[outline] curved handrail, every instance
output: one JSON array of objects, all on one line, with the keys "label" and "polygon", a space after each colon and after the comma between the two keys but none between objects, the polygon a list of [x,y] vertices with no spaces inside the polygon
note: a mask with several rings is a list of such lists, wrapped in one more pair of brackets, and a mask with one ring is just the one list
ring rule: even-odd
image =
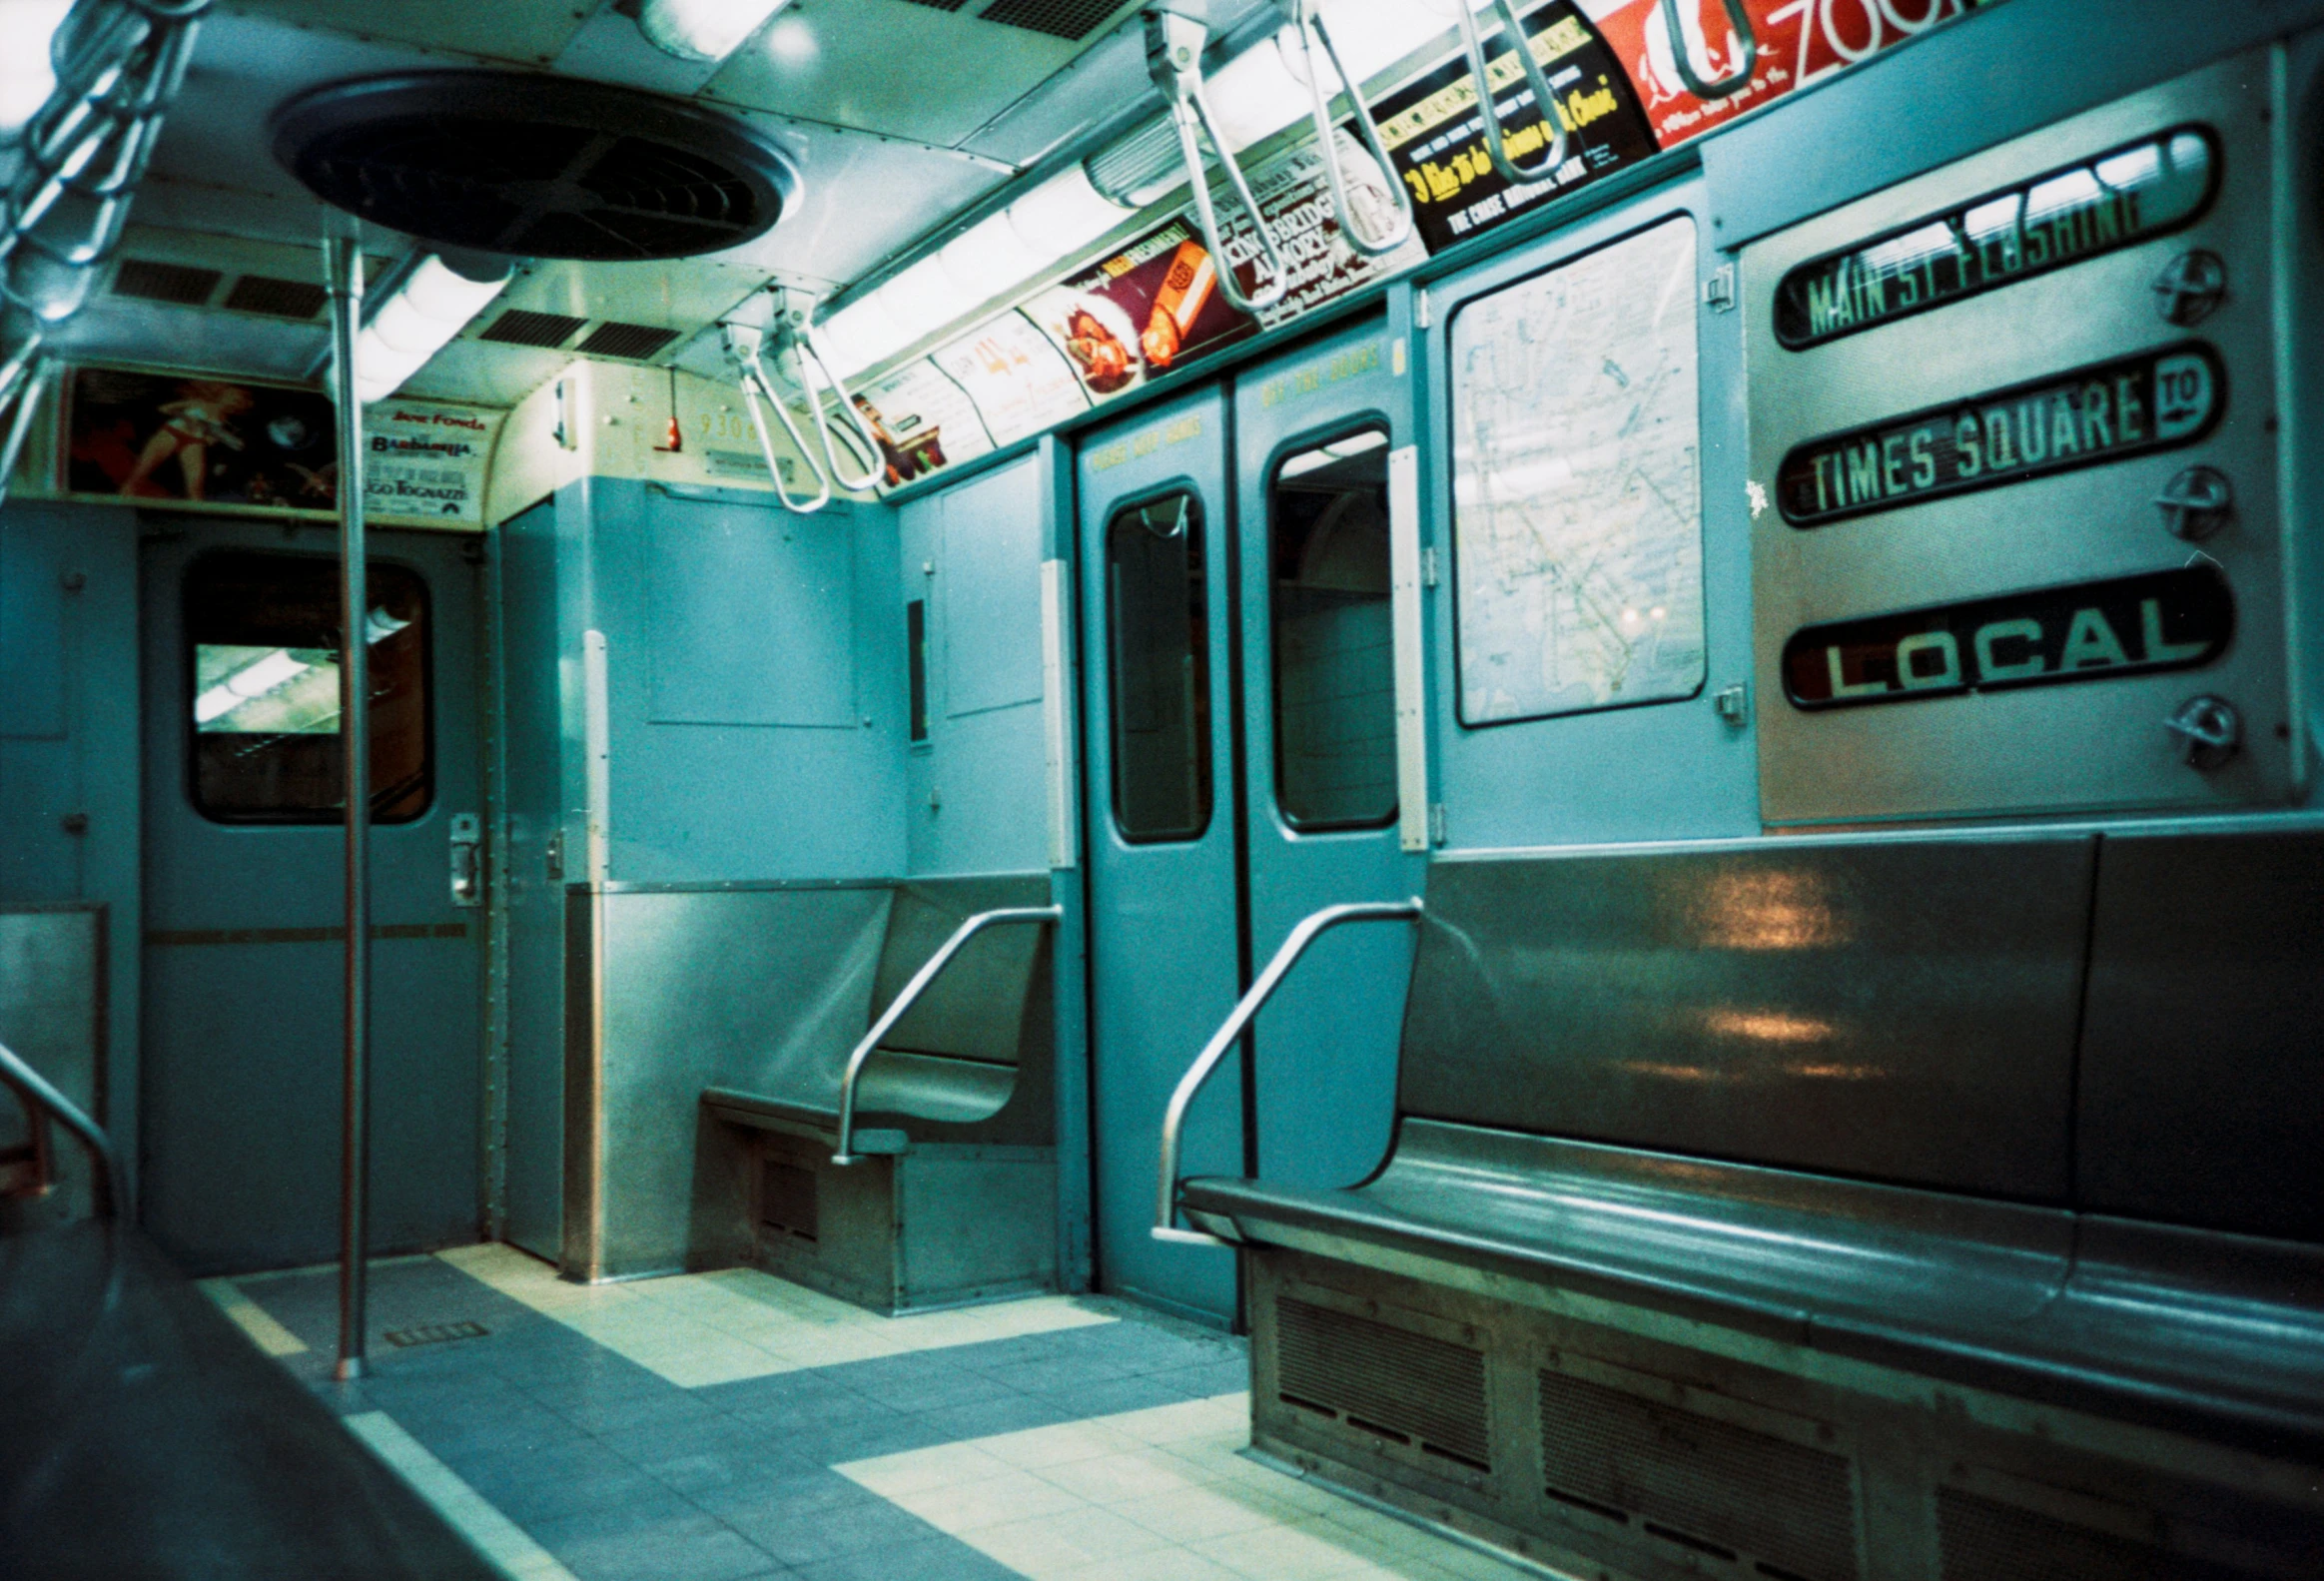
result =
[{"label": "curved handrail", "polygon": [[843,1167],[859,1161],[852,1151],[857,1086],[862,1071],[874,1050],[976,933],[990,926],[1017,923],[1055,924],[1063,919],[1063,907],[1054,904],[1046,906],[1001,908],[972,915],[962,922],[944,944],[922,965],[851,1053],[842,1079],[837,1148],[831,1163]]},{"label": "curved handrail", "polygon": [[1738,69],[1726,77],[1708,83],[1697,75],[1673,0],[1657,0],[1668,32],[1677,70],[1688,90],[1699,99],[1707,101],[1729,97],[1749,84],[1755,72],[1758,58],[1758,46],[1754,29],[1743,0],[1723,0],[1725,12],[1742,41],[1742,59]]},{"label": "curved handrail", "polygon": [[93,1188],[95,1212],[99,1217],[116,1217],[126,1196],[117,1157],[104,1131],[26,1062],[4,1045],[0,1045],[0,1080],[6,1081],[71,1130],[89,1155],[94,1170]]},{"label": "curved handrail", "polygon": [[[1304,63],[1318,152],[1323,159],[1343,241],[1359,254],[1375,258],[1395,251],[1410,237],[1413,221],[1409,192],[1396,172],[1356,81],[1345,67],[1324,21],[1320,0],[1289,0],[1290,18]],[[1395,199],[1396,222],[1387,235],[1375,240],[1367,237],[1355,222],[1329,109],[1329,99],[1315,60],[1318,45],[1346,91],[1363,146],[1376,163]]]},{"label": "curved handrail", "polygon": [[1495,95],[1470,0],[1455,0],[1459,23],[1476,88],[1488,155],[1497,171],[1512,184],[1543,181],[1567,160],[1569,133],[1549,84],[1511,0],[1492,0],[1501,24],[1510,37],[1525,78],[1552,138],[1548,153],[1538,164],[1528,167],[1517,164],[1506,152]]},{"label": "curved handrail", "polygon": [[[1203,87],[1200,58],[1207,36],[1206,24],[1195,18],[1163,9],[1146,11],[1147,60],[1151,78],[1167,98],[1203,241],[1215,265],[1219,287],[1234,308],[1253,315],[1282,301],[1288,289],[1289,270],[1230,147],[1217,127]],[[1258,244],[1272,274],[1266,286],[1250,296],[1243,293],[1220,244],[1216,219],[1196,135],[1197,129],[1208,138],[1234,192],[1254,228]]]},{"label": "curved handrail", "polygon": [[1192,1244],[1226,1244],[1214,1235],[1175,1227],[1177,1173],[1183,1123],[1192,1102],[1257,1013],[1267,1002],[1311,943],[1324,932],[1348,922],[1420,918],[1424,907],[1418,897],[1404,901],[1344,903],[1326,907],[1306,917],[1293,928],[1278,951],[1182,1076],[1165,1111],[1161,1138],[1157,1223],[1151,1232],[1156,1240]]}]

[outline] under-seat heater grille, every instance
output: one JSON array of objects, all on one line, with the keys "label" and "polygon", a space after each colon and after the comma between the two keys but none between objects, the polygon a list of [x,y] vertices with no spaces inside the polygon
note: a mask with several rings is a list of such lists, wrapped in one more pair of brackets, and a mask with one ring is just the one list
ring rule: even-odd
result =
[{"label": "under-seat heater grille", "polygon": [[1940,1487],[1936,1494],[1943,1581],[2249,1581],[2252,1573],[2168,1552],[1952,1488]]},{"label": "under-seat heater grille", "polygon": [[817,1177],[812,1170],[770,1159],[762,1165],[759,1216],[764,1226],[812,1241],[818,1238]]},{"label": "under-seat heater grille", "polygon": [[1359,1431],[1401,1442],[1481,1471],[1491,1470],[1483,1354],[1475,1349],[1287,1297],[1276,1301],[1277,1392],[1286,1403],[1331,1413]]},{"label": "under-seat heater grille", "polygon": [[1540,1373],[1544,1476],[1550,1498],[1628,1523],[1671,1544],[1734,1561],[1748,1574],[1800,1581],[1853,1581],[1858,1574],[1854,1491],[1847,1459],[1560,1373]]}]

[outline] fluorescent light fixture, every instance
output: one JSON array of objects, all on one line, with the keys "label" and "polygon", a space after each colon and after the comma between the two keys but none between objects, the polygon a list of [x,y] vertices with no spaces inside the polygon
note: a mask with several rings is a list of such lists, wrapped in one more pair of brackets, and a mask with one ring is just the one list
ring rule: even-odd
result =
[{"label": "fluorescent light fixture", "polygon": [[912,336],[886,314],[875,295],[857,300],[817,327],[818,338],[830,355],[835,375],[847,379],[879,362],[910,343]]},{"label": "fluorescent light fixture", "polygon": [[1209,77],[1203,88],[1232,153],[1241,151],[1307,116],[1308,109],[1305,79],[1293,71],[1286,58],[1285,40],[1293,31],[1288,26],[1242,52]]},{"label": "fluorescent light fixture", "polygon": [[1133,212],[1114,203],[1098,191],[1079,162],[1016,200],[1005,211],[1010,226],[1031,251],[1052,263],[1081,250],[1120,226]]},{"label": "fluorescent light fixture", "polygon": [[779,9],[786,0],[643,0],[636,14],[640,30],[650,43],[672,56],[691,61],[717,62],[729,57]]},{"label": "fluorescent light fixture", "polygon": [[364,403],[384,399],[407,382],[431,357],[507,287],[513,265],[505,259],[447,261],[431,254],[378,307],[357,339],[357,395]]},{"label": "fluorescent light fixture", "polygon": [[6,140],[21,130],[42,109],[55,85],[52,50],[55,31],[71,7],[72,0],[0,0],[0,140]]},{"label": "fluorescent light fixture", "polygon": [[909,340],[917,340],[952,322],[1008,286],[998,285],[975,292],[958,285],[937,256],[923,257],[873,294],[889,318],[907,331]]},{"label": "fluorescent light fixture", "polygon": [[983,301],[1030,278],[1051,261],[1050,256],[1031,247],[1011,224],[1005,211],[987,217],[942,249],[938,256],[950,281],[975,300]]}]

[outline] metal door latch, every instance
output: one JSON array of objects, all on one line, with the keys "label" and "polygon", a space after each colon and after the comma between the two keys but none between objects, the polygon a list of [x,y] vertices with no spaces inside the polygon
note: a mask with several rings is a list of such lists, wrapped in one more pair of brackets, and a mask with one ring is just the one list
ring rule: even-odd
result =
[{"label": "metal door latch", "polygon": [[545,879],[551,883],[562,882],[564,875],[564,835],[561,829],[550,834],[543,846],[543,863]]},{"label": "metal door latch", "polygon": [[1736,280],[1734,266],[1722,263],[1702,284],[1702,302],[1713,312],[1722,313],[1732,311],[1736,305]]},{"label": "metal door latch", "polygon": [[450,867],[450,891],[453,905],[463,908],[472,908],[481,905],[482,890],[480,817],[473,812],[452,815],[449,824]]},{"label": "metal door latch", "polygon": [[2152,287],[2162,317],[2174,326],[2189,327],[2207,318],[2225,296],[2227,267],[2217,254],[2204,249],[2194,249],[2175,257],[2156,278]]},{"label": "metal door latch", "polygon": [[1747,684],[1735,684],[1722,689],[1715,694],[1713,700],[1715,710],[1723,722],[1732,728],[1741,729],[1748,725],[1750,717],[1749,689]]},{"label": "metal door latch", "polygon": [[2189,698],[2164,721],[2165,727],[2178,737],[2181,758],[2188,766],[2207,773],[2222,767],[2236,755],[2241,745],[2241,721],[2237,709],[2225,699],[2207,693]]},{"label": "metal door latch", "polygon": [[2225,525],[2232,508],[2232,487],[2226,474],[2205,464],[2182,468],[2153,500],[2161,512],[2166,529],[2177,538],[2198,542],[2210,537]]}]

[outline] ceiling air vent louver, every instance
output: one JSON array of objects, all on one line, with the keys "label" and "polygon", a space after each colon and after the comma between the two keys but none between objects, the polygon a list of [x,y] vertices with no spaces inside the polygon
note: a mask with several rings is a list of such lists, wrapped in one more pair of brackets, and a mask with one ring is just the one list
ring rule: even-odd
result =
[{"label": "ceiling air vent louver", "polygon": [[261,276],[244,276],[235,282],[222,305],[227,309],[289,320],[313,321],[328,302],[328,291],[319,284],[283,280]]},{"label": "ceiling air vent louver", "polygon": [[583,355],[642,361],[652,357],[677,338],[679,331],[617,322],[603,323],[574,349]]},{"label": "ceiling air vent louver", "polygon": [[489,71],[436,71],[354,80],[312,90],[282,108],[273,122],[275,157],[319,197],[364,219],[435,243],[513,256],[601,261],[682,257],[734,248],[772,227],[794,182],[790,169],[773,147],[739,121],[691,105],[616,86],[551,76]]},{"label": "ceiling air vent louver", "polygon": [[205,306],[224,276],[219,270],[133,259],[124,259],[118,267],[111,290],[114,296],[186,306]]},{"label": "ceiling air vent louver", "polygon": [[559,348],[587,322],[577,317],[512,309],[502,313],[491,325],[476,336],[478,340],[500,344],[544,348]]},{"label": "ceiling air vent louver", "polygon": [[1085,39],[1120,8],[1120,0],[998,0],[979,15],[979,19],[1075,41]]}]

